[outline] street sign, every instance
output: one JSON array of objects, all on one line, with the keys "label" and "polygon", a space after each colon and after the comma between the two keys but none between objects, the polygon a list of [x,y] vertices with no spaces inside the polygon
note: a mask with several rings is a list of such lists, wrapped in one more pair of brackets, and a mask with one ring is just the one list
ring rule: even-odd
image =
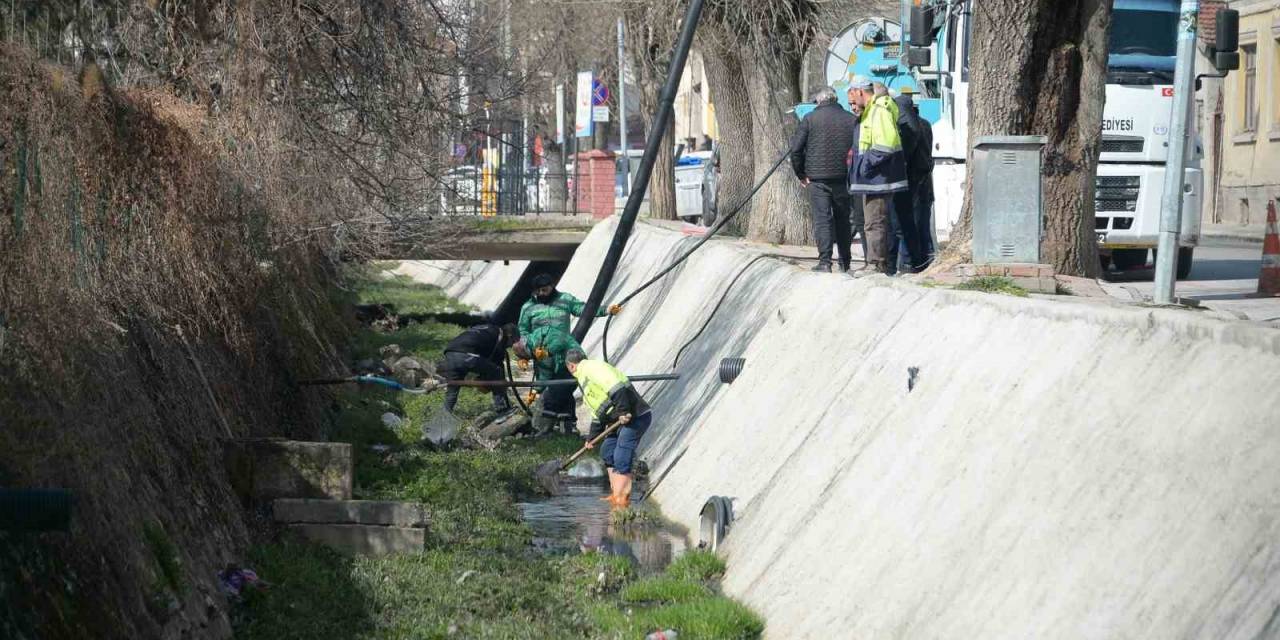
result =
[{"label": "street sign", "polygon": [[592,95],[592,106],[598,107],[608,103],[610,95],[608,87],[597,79],[594,79],[591,87]]},{"label": "street sign", "polygon": [[578,72],[577,78],[575,106],[575,137],[589,137],[593,135],[593,126],[591,117],[593,77],[591,72]]},{"label": "street sign", "polygon": [[605,106],[596,106],[592,108],[592,118],[593,122],[609,122],[609,107]]},{"label": "street sign", "polygon": [[556,144],[563,145],[565,138],[565,88],[563,84],[558,84],[555,86],[556,114],[556,121],[555,140]]}]

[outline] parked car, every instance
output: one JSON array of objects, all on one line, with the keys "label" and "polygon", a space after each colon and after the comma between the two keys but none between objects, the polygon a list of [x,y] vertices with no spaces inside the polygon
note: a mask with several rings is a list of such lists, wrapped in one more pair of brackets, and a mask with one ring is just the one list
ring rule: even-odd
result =
[{"label": "parked car", "polygon": [[478,167],[464,166],[451,169],[440,178],[440,191],[439,200],[441,213],[445,215],[466,214],[474,214],[480,211],[480,191],[481,173]]}]

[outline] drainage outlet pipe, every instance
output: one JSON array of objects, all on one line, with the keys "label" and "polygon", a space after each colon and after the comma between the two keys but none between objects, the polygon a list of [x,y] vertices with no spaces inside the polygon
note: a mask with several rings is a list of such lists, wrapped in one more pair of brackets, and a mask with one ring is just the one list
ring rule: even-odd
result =
[{"label": "drainage outlet pipe", "polygon": [[725,358],[721,360],[719,367],[719,377],[721,382],[727,384],[733,383],[742,371],[745,365],[745,358]]},{"label": "drainage outlet pipe", "polygon": [[711,496],[703,506],[700,517],[700,532],[699,547],[714,552],[718,549],[727,535],[731,526],[733,518],[732,503],[730,499],[722,496]]},{"label": "drainage outlet pipe", "polygon": [[74,502],[72,492],[67,489],[0,489],[0,531],[25,532],[68,531]]}]

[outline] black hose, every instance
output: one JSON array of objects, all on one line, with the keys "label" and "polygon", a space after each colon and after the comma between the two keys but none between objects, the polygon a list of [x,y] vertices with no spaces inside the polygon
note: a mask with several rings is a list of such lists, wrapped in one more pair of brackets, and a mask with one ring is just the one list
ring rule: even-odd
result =
[{"label": "black hose", "polygon": [[[689,249],[657,274],[614,304],[623,305],[667,275],[705,244],[715,235],[745,207],[786,160],[790,154],[789,150],[782,154],[769,170],[754,186],[745,198],[739,203],[724,217],[716,222],[712,228]],[[609,362],[608,343],[608,333],[613,317],[609,316],[606,320],[602,338],[602,353],[604,361]]]},{"label": "black hose", "polygon": [[762,259],[770,257],[774,257],[774,254],[762,254],[755,257],[744,266],[727,285],[720,298],[714,306],[702,325],[694,335],[680,347],[673,361],[672,368],[674,370],[678,364],[681,356],[686,349],[701,336],[723,304],[733,287],[737,282],[753,264]]},{"label": "black hose", "polygon": [[[510,382],[514,385],[515,381],[511,364],[510,355],[510,351],[504,351],[504,357],[505,369],[508,382]],[[532,416],[531,411],[521,397],[520,393],[512,391],[512,394],[515,398],[518,405],[526,416]]]},{"label": "black hose", "polygon": [[664,134],[673,115],[673,104],[703,6],[703,0],[691,0],[668,66],[666,79],[659,96],[658,108],[649,131],[644,153],[637,171],[632,191],[627,200],[610,245],[578,321],[572,333],[577,342],[582,342],[594,321],[595,315],[611,282],[634,225],[650,181],[652,170],[659,153],[671,153],[670,148],[663,148]]}]

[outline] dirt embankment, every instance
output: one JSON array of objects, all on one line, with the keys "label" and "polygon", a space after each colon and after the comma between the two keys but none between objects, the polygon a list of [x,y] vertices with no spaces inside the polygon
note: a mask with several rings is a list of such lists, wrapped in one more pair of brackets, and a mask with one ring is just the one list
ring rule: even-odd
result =
[{"label": "dirt embankment", "polygon": [[323,245],[287,239],[285,231],[305,223],[304,211],[271,184],[285,184],[289,176],[248,173],[240,141],[201,121],[202,113],[158,96],[113,91],[92,74],[73,74],[41,64],[17,49],[0,48],[0,366],[0,487],[67,487],[76,495],[71,532],[0,536],[0,638],[225,636],[230,633],[216,581],[217,570],[240,559],[248,538],[244,513],[227,486],[219,439],[226,435],[315,437],[323,427],[320,398],[298,390],[291,380],[328,372],[343,325],[325,282],[331,276]]}]

